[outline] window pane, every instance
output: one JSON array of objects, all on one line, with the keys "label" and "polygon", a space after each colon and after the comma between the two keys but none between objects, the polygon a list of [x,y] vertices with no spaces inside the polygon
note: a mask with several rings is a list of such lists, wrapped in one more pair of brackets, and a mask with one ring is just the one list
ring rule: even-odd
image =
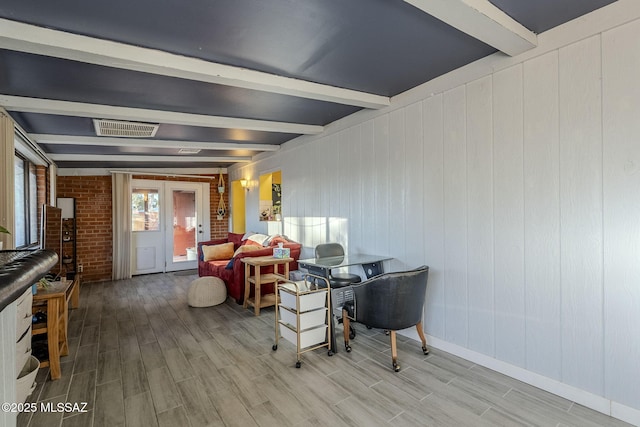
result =
[{"label": "window pane", "polygon": [[173,261],[177,262],[190,259],[195,252],[196,240],[196,195],[195,191],[179,190],[174,190],[173,193]]},{"label": "window pane", "polygon": [[132,231],[156,231],[160,229],[159,220],[159,195],[157,189],[144,189],[134,188],[132,191]]},{"label": "window pane", "polygon": [[25,207],[25,197],[26,193],[25,182],[25,177],[24,160],[17,156],[14,157],[15,172],[15,228],[14,232],[15,236],[15,243],[16,247],[21,247],[26,245],[26,223],[27,217]]},{"label": "window pane", "polygon": [[29,236],[29,243],[37,243],[38,239],[38,214],[37,191],[37,180],[36,165],[29,163],[29,229],[30,227]]}]

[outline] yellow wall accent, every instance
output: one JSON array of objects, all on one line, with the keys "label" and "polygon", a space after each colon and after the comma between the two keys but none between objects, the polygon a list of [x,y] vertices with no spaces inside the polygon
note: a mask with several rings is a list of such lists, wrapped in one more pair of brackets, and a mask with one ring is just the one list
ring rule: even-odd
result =
[{"label": "yellow wall accent", "polygon": [[272,200],[272,190],[273,176],[273,172],[268,174],[264,174],[259,177],[259,200]]},{"label": "yellow wall accent", "polygon": [[231,181],[231,198],[232,202],[231,209],[232,231],[234,233],[245,233],[246,224],[245,201],[246,190],[240,185],[240,180]]}]

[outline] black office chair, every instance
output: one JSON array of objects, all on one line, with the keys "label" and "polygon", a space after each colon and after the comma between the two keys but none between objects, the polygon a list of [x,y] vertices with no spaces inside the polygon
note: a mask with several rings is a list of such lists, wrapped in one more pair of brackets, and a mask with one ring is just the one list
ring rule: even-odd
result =
[{"label": "black office chair", "polygon": [[[332,288],[337,288],[361,282],[361,278],[358,274],[344,273],[333,273],[330,269],[328,272],[328,278]],[[344,257],[344,249],[340,243],[327,243],[316,246],[315,251],[315,258]]]},{"label": "black office chair", "polygon": [[350,352],[349,336],[350,320],[362,323],[371,327],[388,330],[390,335],[393,367],[396,373],[401,369],[397,361],[396,331],[415,326],[422,343],[422,348],[424,356],[429,353],[422,326],[422,319],[429,267],[423,266],[416,269],[403,272],[387,273],[377,276],[359,284],[352,285],[353,295],[353,300],[343,304],[343,318],[345,349]]}]

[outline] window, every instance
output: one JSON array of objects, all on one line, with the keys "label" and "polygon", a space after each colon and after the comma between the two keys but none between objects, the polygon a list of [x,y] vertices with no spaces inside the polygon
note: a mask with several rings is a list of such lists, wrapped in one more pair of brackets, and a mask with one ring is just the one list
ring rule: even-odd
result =
[{"label": "window", "polygon": [[132,191],[132,231],[156,231],[160,229],[159,218],[159,195],[157,189],[148,189],[134,188]]},{"label": "window", "polygon": [[37,194],[37,185],[36,166],[17,152],[14,157],[15,175],[15,222],[14,226],[15,242],[16,248],[22,248],[38,243],[38,217]]}]

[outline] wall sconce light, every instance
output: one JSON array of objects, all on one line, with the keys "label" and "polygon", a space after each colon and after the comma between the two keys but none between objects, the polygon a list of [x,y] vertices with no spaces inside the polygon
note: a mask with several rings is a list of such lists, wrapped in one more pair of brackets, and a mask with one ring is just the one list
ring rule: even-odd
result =
[{"label": "wall sconce light", "polygon": [[247,193],[250,189],[248,185],[248,180],[246,179],[241,179],[240,182],[241,187],[247,191]]}]

